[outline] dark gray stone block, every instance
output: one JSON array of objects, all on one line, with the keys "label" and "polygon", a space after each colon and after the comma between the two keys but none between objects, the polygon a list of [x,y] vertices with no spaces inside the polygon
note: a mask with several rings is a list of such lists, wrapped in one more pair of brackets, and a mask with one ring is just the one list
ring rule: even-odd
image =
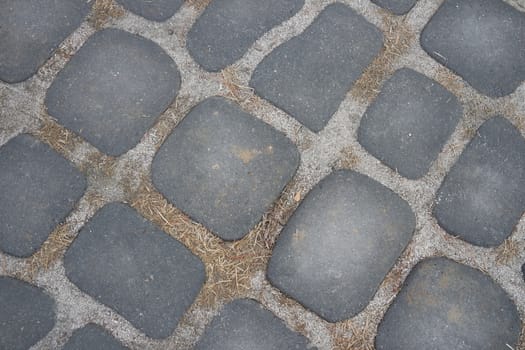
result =
[{"label": "dark gray stone block", "polygon": [[414,6],[417,1],[418,0],[372,0],[374,3],[392,12],[397,15],[401,15],[405,14]]},{"label": "dark gray stone block", "polygon": [[71,337],[65,345],[62,350],[90,350],[94,349],[107,350],[126,350],[127,348],[123,345],[100,326],[93,324],[89,324],[82,328],[74,331]]},{"label": "dark gray stone block", "polygon": [[95,33],[76,54],[58,75],[48,91],[45,102],[49,113],[66,127],[76,132],[102,151],[114,156],[122,154],[137,144],[147,129],[153,125],[160,114],[171,104],[180,87],[180,75],[174,61],[155,43],[140,36],[116,29],[107,29]]},{"label": "dark gray stone block", "polygon": [[525,210],[525,141],[518,130],[509,122],[501,117],[495,117],[485,122],[478,130],[475,137],[467,146],[465,150],[444,180],[438,192],[434,210],[434,214],[441,226],[450,233],[470,243],[482,246],[495,246],[501,244],[512,232]]},{"label": "dark gray stone block", "polygon": [[194,108],[175,129],[158,152],[152,166],[152,176],[154,184],[173,204],[226,240],[239,239],[248,233],[277,198],[285,186],[292,178],[299,164],[299,154],[296,147],[282,134],[271,127],[243,111],[227,99],[215,97],[206,100]]},{"label": "dark gray stone block", "polygon": [[511,6],[500,0],[446,0],[426,26],[421,35],[421,44],[425,51],[435,59],[458,74],[477,90],[486,95],[494,97],[499,97],[507,95],[513,92],[525,78],[525,15]]},{"label": "dark gray stone block", "polygon": [[403,288],[386,314],[379,327],[376,342],[376,350],[419,350],[423,349],[446,350],[452,349],[461,350],[490,350],[501,349],[516,348],[521,326],[518,312],[515,306],[503,290],[487,276],[479,271],[444,258],[433,258],[418,264],[408,277]]},{"label": "dark gray stone block", "polygon": [[64,262],[67,277],[83,291],[118,312],[137,328],[152,338],[165,338],[171,334],[185,311],[194,301],[205,279],[205,273],[203,263],[180,243],[161,231],[152,224],[138,215],[132,208],[120,203],[112,203],[101,209],[81,231],[65,255]]},{"label": "dark gray stone block", "polygon": [[288,329],[284,323],[261,305],[255,301],[250,299],[240,299],[227,304],[221,311],[212,321],[205,331],[203,336],[196,345],[196,350],[248,350],[301,349],[316,349],[309,346],[308,340],[303,336]]},{"label": "dark gray stone block", "polygon": [[269,263],[267,274],[271,283],[285,293],[330,322],[337,322],[352,317],[363,309],[370,301],[382,281],[410,240],[415,227],[415,217],[408,204],[393,192],[366,176],[350,171],[337,171],[324,179],[309,193],[286,225],[278,239]]},{"label": "dark gray stone block", "polygon": [[26,350],[46,336],[53,327],[55,323],[55,302],[46,294],[41,289],[19,280],[7,277],[0,277],[0,349],[19,350]]},{"label": "dark gray stone block", "polygon": [[399,70],[384,84],[379,95],[363,116],[358,132],[358,139],[367,151],[404,176],[411,179],[417,179],[426,174],[455,128],[462,114],[462,108],[456,97],[438,83],[415,71],[405,68]]},{"label": "dark gray stone block", "polygon": [[91,5],[91,1],[81,0],[1,0],[0,6],[0,80],[10,83],[22,82],[35,74],[40,66],[49,58],[62,41],[78,27],[89,12]]},{"label": "dark gray stone block", "polygon": [[24,134],[16,137],[0,148],[0,190],[2,201],[0,201],[0,249],[9,254],[20,257],[28,257],[38,250],[54,228],[62,221],[73,208],[84,192],[87,184],[85,178],[74,166],[48,146],[42,143],[31,136]]},{"label": "dark gray stone block", "polygon": [[243,56],[251,45],[266,32],[297,13],[304,4],[304,0],[213,0],[197,20],[189,33],[187,39],[187,47],[192,57],[208,71],[218,71],[233,63]]},{"label": "dark gray stone block", "polygon": [[154,21],[161,22],[166,20],[173,16],[183,3],[183,0],[157,0],[153,1],[149,0],[117,0],[117,2],[130,11],[149,20]]},{"label": "dark gray stone block", "polygon": [[525,280],[525,263],[524,263],[521,268],[524,280]]},{"label": "dark gray stone block", "polygon": [[350,88],[377,54],[382,46],[382,34],[378,29],[350,8],[340,3],[336,3],[327,7],[303,33],[283,44],[269,54],[255,69],[250,82],[257,94],[281,108],[307,127],[316,132],[321,130],[336,111]]}]

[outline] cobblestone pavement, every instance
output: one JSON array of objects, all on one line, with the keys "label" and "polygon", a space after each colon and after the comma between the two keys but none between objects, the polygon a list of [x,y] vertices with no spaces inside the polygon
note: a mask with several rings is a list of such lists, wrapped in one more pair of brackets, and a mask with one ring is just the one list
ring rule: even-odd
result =
[{"label": "cobblestone pavement", "polygon": [[525,349],[525,5],[522,0],[315,0],[1,0],[0,11],[0,349],[477,349]]}]

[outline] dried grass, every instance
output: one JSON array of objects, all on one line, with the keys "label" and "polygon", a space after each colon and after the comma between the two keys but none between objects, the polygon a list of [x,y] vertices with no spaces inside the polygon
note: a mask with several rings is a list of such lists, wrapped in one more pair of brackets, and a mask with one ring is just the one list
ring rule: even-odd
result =
[{"label": "dried grass", "polygon": [[502,265],[506,265],[514,261],[518,256],[521,250],[520,243],[516,241],[511,238],[504,240],[503,244],[499,246],[496,250],[496,258],[495,260],[497,264]]},{"label": "dried grass", "polygon": [[93,6],[91,15],[88,20],[96,29],[99,29],[112,19],[121,17],[125,14],[125,10],[113,0],[96,0]]},{"label": "dried grass", "polygon": [[346,169],[353,169],[359,164],[360,160],[359,158],[352,148],[353,147],[346,147],[341,150],[340,155],[340,167]]},{"label": "dried grass", "polygon": [[221,81],[223,85],[227,90],[226,94],[223,96],[234,101],[243,107],[253,109],[260,105],[260,101],[258,97],[254,94],[254,89],[249,86],[243,85],[236,69],[234,66],[229,66],[222,70],[222,74]]},{"label": "dried grass", "polygon": [[195,8],[196,10],[201,11],[205,9],[209,4],[212,0],[186,0],[186,3]]},{"label": "dried grass", "polygon": [[47,144],[60,153],[67,157],[71,155],[77,146],[77,145],[83,141],[77,136],[48,117],[43,119],[42,125],[34,134],[38,139]]},{"label": "dried grass", "polygon": [[380,87],[385,79],[394,72],[394,62],[400,56],[406,53],[416,36],[405,21],[405,17],[397,17],[387,14],[383,14],[384,34],[384,45],[379,54],[367,68],[359,79],[355,83],[350,93],[356,98],[364,102],[370,102],[376,97],[380,90]]},{"label": "dried grass", "polygon": [[333,334],[334,344],[334,350],[374,350],[374,337],[375,335],[372,327],[368,319],[367,319],[363,325],[359,326],[355,325],[353,321],[344,321],[336,325]]}]

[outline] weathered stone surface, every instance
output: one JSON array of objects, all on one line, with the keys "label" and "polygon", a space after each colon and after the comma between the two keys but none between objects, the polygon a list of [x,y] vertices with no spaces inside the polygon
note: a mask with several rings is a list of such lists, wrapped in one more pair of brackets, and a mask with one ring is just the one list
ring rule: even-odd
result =
[{"label": "weathered stone surface", "polygon": [[370,106],[363,117],[358,132],[358,139],[367,151],[404,176],[411,179],[416,179],[425,175],[455,128],[462,114],[462,108],[456,97],[438,83],[410,69],[404,68],[399,70],[384,84],[378,97]]},{"label": "weathered stone surface", "polygon": [[79,26],[91,8],[91,1],[81,0],[1,0],[0,7],[0,80],[10,83],[16,83],[25,80],[34,75],[40,66],[44,64],[61,42]]},{"label": "weathered stone surface", "polygon": [[511,6],[500,0],[446,0],[426,26],[421,35],[421,44],[427,53],[438,61],[459,74],[471,85],[483,94],[494,97],[500,97],[512,93],[525,78],[525,15]]},{"label": "weathered stone surface", "polygon": [[415,227],[415,217],[407,203],[394,193],[377,182],[363,175],[350,171],[337,171],[320,182],[307,196],[286,225],[278,239],[269,263],[267,275],[272,284],[302,304],[330,322],[335,322],[352,317],[364,308],[373,296],[382,281],[411,238]]},{"label": "weathered stone surface", "polygon": [[233,63],[243,56],[251,45],[266,32],[298,12],[304,4],[304,0],[213,0],[197,20],[189,33],[187,39],[187,47],[192,57],[208,71],[218,71]]},{"label": "weathered stone surface", "polygon": [[256,93],[284,110],[313,131],[320,131],[336,111],[350,88],[378,53],[382,45],[382,34],[378,29],[350,8],[340,3],[336,3],[327,7],[303,33],[283,44],[269,54],[255,69],[250,82]]},{"label": "weathered stone surface", "polygon": [[36,343],[45,336],[53,327],[55,323],[55,305],[53,299],[43,292],[41,289],[16,279],[0,276],[0,349],[19,350],[23,350],[27,349]]},{"label": "weathered stone surface", "polygon": [[278,197],[283,188],[291,179],[299,165],[299,154],[295,146],[281,133],[238,108],[235,104],[223,98],[215,97],[206,100],[194,108],[175,129],[158,152],[152,166],[152,174],[154,185],[176,206],[226,240],[240,239],[259,221],[264,213]]},{"label": "weathered stone surface", "polygon": [[52,231],[67,215],[73,208],[82,195],[86,187],[86,180],[80,172],[70,163],[49,147],[31,136],[24,134],[16,137],[0,148],[0,208],[0,249],[9,254],[20,257],[27,257],[37,251]]},{"label": "weathered stone surface", "polygon": [[100,326],[93,324],[89,324],[82,328],[74,331],[71,337],[65,345],[62,350],[90,350],[94,349],[107,350],[126,350],[127,348],[123,345]]},{"label": "weathered stone surface", "polygon": [[525,279],[525,262],[522,266],[521,270],[522,270],[524,281]]},{"label": "weathered stone surface", "polygon": [[379,6],[380,6],[392,12],[397,15],[401,15],[405,14],[416,4],[417,0],[371,0],[375,3]]},{"label": "weathered stone surface", "polygon": [[298,333],[292,331],[287,328],[284,323],[258,303],[250,299],[240,299],[227,304],[219,314],[212,321],[206,329],[204,334],[196,346],[196,350],[246,350],[303,349],[316,349],[308,345],[308,340]]},{"label": "weathered stone surface", "polygon": [[66,127],[76,132],[102,151],[114,156],[122,154],[137,144],[147,129],[153,125],[160,114],[171,104],[180,87],[180,76],[174,61],[156,44],[142,37],[118,29],[105,29],[94,34],[75,55],[58,75],[48,91],[45,102],[49,113]]},{"label": "weathered stone surface", "polygon": [[447,175],[438,192],[434,210],[434,214],[441,226],[451,234],[473,244],[484,246],[495,246],[501,244],[511,233],[525,210],[525,141],[518,130],[508,121],[501,117],[494,117],[483,124],[478,130],[475,137],[468,145],[463,153]]},{"label": "weathered stone surface", "polygon": [[425,349],[446,350],[450,349],[465,350],[475,349],[480,350],[504,349],[509,347],[516,348],[521,326],[517,309],[501,287],[495,284],[490,278],[479,271],[444,258],[433,258],[418,264],[408,277],[403,288],[381,322],[376,339],[376,349],[381,350],[416,350]]},{"label": "weathered stone surface", "polygon": [[183,0],[157,0],[153,1],[149,0],[117,0],[117,2],[130,11],[149,20],[161,22],[166,20],[173,16],[183,3]]},{"label": "weathered stone surface", "polygon": [[102,208],[81,231],[65,255],[64,262],[67,277],[83,291],[102,303],[112,308],[122,315],[132,324],[147,335],[154,338],[165,338],[171,334],[183,314],[198,294],[205,278],[203,263],[180,243],[161,231],[152,224],[138,215],[134,210],[126,205],[114,203]]}]

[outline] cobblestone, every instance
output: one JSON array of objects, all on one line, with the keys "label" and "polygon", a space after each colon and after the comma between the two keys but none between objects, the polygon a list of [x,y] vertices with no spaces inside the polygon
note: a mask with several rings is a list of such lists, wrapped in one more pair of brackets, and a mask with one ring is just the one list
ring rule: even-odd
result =
[{"label": "cobblestone", "polygon": [[29,284],[13,278],[5,277],[0,277],[0,313],[0,349],[23,350],[28,348],[36,343],[48,333],[53,327],[55,323],[55,304],[53,300],[40,289]]},{"label": "cobblestone", "polygon": [[501,244],[511,233],[525,210],[525,140],[511,123],[501,117],[495,117],[484,123],[477,132],[475,137],[468,146],[448,174],[438,192],[434,209],[434,213],[439,223],[449,232],[473,244],[484,246],[495,246]]},{"label": "cobblestone", "polygon": [[31,136],[24,134],[14,138],[0,149],[0,190],[2,197],[0,204],[0,249],[9,254],[20,257],[26,257],[38,250],[54,228],[61,222],[73,208],[76,202],[82,195],[86,187],[86,180],[82,174],[67,161],[48,146],[42,143]]},{"label": "cobblestone", "polygon": [[153,164],[152,170],[154,183],[174,204],[197,221],[203,224],[224,239],[231,240],[242,238],[261,218],[264,213],[276,199],[285,186],[291,179],[299,163],[299,155],[296,148],[286,137],[267,125],[259,121],[224,98],[214,97],[202,102],[189,113],[158,152]]},{"label": "cobblestone", "polygon": [[84,327],[73,332],[71,337],[62,349],[65,350],[89,350],[93,349],[114,350],[124,350],[128,349],[125,347],[98,325],[93,324],[89,324]]},{"label": "cobblestone", "polygon": [[102,209],[81,231],[65,255],[64,264],[68,278],[80,288],[94,298],[116,310],[135,326],[153,338],[164,338],[170,335],[184,312],[195,299],[205,278],[203,265],[198,258],[193,255],[180,243],[164,234],[152,224],[141,218],[129,206],[122,204],[109,204]]},{"label": "cobblestone", "polygon": [[365,176],[354,172],[340,171],[329,176],[319,183],[308,195],[287,224],[276,243],[268,269],[268,277],[270,282],[289,295],[330,322],[335,322],[352,317],[366,306],[376,291],[381,282],[410,239],[415,226],[415,218],[407,203],[385,187]]},{"label": "cobblestone", "polygon": [[405,14],[416,4],[417,0],[372,0],[373,2],[382,7],[392,12],[397,15],[401,15]]},{"label": "cobblestone", "polygon": [[180,86],[180,75],[174,61],[157,45],[151,41],[124,31],[112,29],[105,29],[93,35],[59,74],[47,92],[46,106],[50,115],[56,118],[68,128],[78,133],[101,150],[112,155],[120,155],[136,145],[148,128],[154,124],[158,116],[166,109],[176,96]]},{"label": "cobblestone", "polygon": [[154,21],[162,22],[167,20],[175,14],[182,4],[183,0],[158,0],[154,1],[146,0],[116,0],[124,7],[132,12],[149,20]]},{"label": "cobblestone", "polygon": [[525,15],[502,1],[482,0],[447,0],[427,25],[421,36],[421,43],[424,49],[434,58],[460,75],[471,85],[482,93],[490,96],[499,97],[511,94],[525,78]]},{"label": "cobblestone", "polygon": [[416,349],[478,349],[482,350],[503,349],[516,346],[520,330],[520,320],[515,306],[502,289],[481,272],[446,259],[441,258],[427,260],[419,264],[407,279],[404,287],[385,316],[379,328],[376,344],[378,350],[389,349],[409,350]]},{"label": "cobblestone", "polygon": [[273,27],[295,14],[304,5],[304,0],[238,0],[232,1],[214,0],[198,19],[188,34],[187,45],[189,52],[196,61],[208,71],[218,71],[233,63],[245,54],[248,49],[256,40]]},{"label": "cobblestone", "polygon": [[286,328],[286,326],[270,312],[254,301],[249,299],[241,299],[228,304],[223,309],[218,316],[214,318],[206,330],[204,335],[197,345],[195,350],[205,350],[209,349],[220,350],[236,350],[251,349],[255,350],[276,349],[316,349],[308,345],[308,340],[301,335]]},{"label": "cobblestone", "polygon": [[382,43],[382,36],[379,30],[350,8],[340,3],[336,3],[327,7],[303,33],[275,49],[258,65],[251,78],[250,84],[260,96],[284,110],[313,131],[320,131],[336,111],[344,97],[354,82],[378,53]]},{"label": "cobblestone", "polygon": [[416,179],[425,175],[455,128],[462,114],[462,109],[456,97],[436,82],[415,71],[405,68],[397,71],[384,85],[378,97],[370,106],[362,118],[358,134],[358,140],[369,152],[407,178]]},{"label": "cobblestone", "polygon": [[59,44],[79,26],[88,13],[91,6],[90,1],[80,0],[28,0],[24,1],[10,0],[5,0],[0,3],[0,55],[0,80],[10,83],[15,83],[23,81],[31,77],[44,62],[48,60]]}]

